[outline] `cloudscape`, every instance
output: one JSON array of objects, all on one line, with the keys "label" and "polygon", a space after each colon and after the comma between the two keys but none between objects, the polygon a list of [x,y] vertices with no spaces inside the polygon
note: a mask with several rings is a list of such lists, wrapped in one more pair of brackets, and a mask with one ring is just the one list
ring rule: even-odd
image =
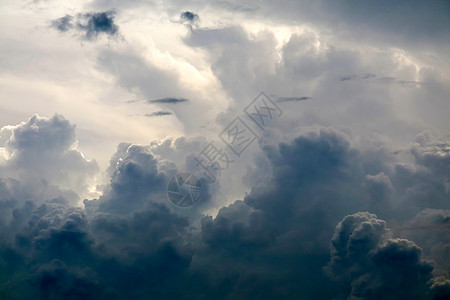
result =
[{"label": "cloudscape", "polygon": [[249,299],[450,300],[450,3],[444,0],[416,1],[305,1],[301,0],[205,1],[5,0],[0,5],[0,299],[109,299],[187,299],[220,300]]}]

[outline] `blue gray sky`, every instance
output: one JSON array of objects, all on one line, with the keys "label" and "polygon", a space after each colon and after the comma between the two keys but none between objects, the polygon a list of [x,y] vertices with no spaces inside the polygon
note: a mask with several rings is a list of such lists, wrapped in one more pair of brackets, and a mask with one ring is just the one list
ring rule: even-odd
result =
[{"label": "blue gray sky", "polygon": [[[383,299],[450,299],[450,4],[446,1],[186,1],[67,1],[41,0],[37,1],[3,1],[0,5],[0,224],[0,299],[339,299],[360,300]],[[176,207],[167,197],[168,180],[181,173],[193,173],[201,180],[202,198],[191,208]],[[214,182],[200,171],[195,159],[211,142],[231,159]],[[241,152],[231,151],[224,142],[236,122],[245,122],[256,139]],[[246,114],[261,91],[270,97],[274,119],[260,127]]]}]

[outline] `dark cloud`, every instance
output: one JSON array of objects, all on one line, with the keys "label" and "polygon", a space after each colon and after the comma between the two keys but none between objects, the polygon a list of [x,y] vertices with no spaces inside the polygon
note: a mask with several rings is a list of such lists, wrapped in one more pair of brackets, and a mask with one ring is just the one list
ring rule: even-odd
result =
[{"label": "dark cloud", "polygon": [[[122,153],[118,155],[119,158],[115,163],[111,177],[110,189],[104,192],[104,194],[99,200],[99,210],[120,213],[127,213],[145,207],[149,202],[149,197],[156,194],[164,193],[168,179],[165,173],[160,172],[157,160],[151,151],[149,146],[128,145],[128,148],[119,148]],[[127,199],[126,203],[122,199]]]},{"label": "dark cloud", "polygon": [[198,22],[199,20],[199,16],[196,14],[192,12],[188,11],[184,11],[180,16],[180,20],[183,22],[186,22],[190,24],[194,24]]},{"label": "dark cloud", "polygon": [[450,210],[436,209],[425,209],[420,212],[412,219],[393,229],[396,234],[404,238],[413,239],[423,250],[428,257],[432,257],[436,264],[436,272],[450,275]]},{"label": "dark cloud", "polygon": [[[269,1],[258,2],[259,10],[255,18],[262,20],[268,19],[278,22],[293,24],[298,24],[298,20],[312,23],[326,31],[331,29],[334,36],[349,38],[361,42],[362,40],[392,45],[399,47],[409,47],[419,49],[434,49],[441,46],[448,50],[448,43],[443,42],[449,40],[449,33],[447,29],[450,24],[449,18],[450,8],[446,0],[433,0],[427,4],[417,0],[406,3],[402,0],[388,1],[384,0],[373,3],[365,3],[361,5],[356,5],[348,1],[338,1],[330,2],[321,0],[314,3],[290,0],[284,0],[275,4]],[[249,18],[255,13],[248,13]]]},{"label": "dark cloud", "polygon": [[308,100],[312,99],[312,97],[304,96],[300,97],[277,97],[277,102],[294,102]]},{"label": "dark cloud", "polygon": [[185,98],[174,98],[168,97],[166,98],[165,98],[150,100],[145,101],[150,104],[150,103],[154,103],[171,104],[176,104],[186,102],[190,101],[189,100]]},{"label": "dark cloud", "polygon": [[362,299],[407,299],[428,298],[428,282],[432,277],[433,266],[422,258],[422,251],[417,245],[409,240],[390,238],[385,222],[376,218],[376,216],[365,212],[346,216],[337,226],[331,242],[331,260],[325,270],[329,276],[338,281],[344,286],[344,290],[350,290],[348,297],[358,297]]},{"label": "dark cloud", "polygon": [[98,37],[98,35],[103,34],[111,36],[115,36],[118,31],[118,26],[114,23],[115,11],[111,10],[110,11],[100,12],[92,12],[83,14],[80,19],[77,25],[80,30],[85,32],[86,39],[90,40]]},{"label": "dark cloud", "polygon": [[105,35],[111,37],[117,36],[119,28],[114,22],[115,14],[115,10],[108,10],[110,11],[98,12],[90,12],[82,14],[78,14],[74,17],[69,15],[52,21],[51,26],[52,27],[61,32],[76,31],[84,40],[95,40],[100,35]]},{"label": "dark cloud", "polygon": [[416,80],[402,80],[395,78],[397,77],[386,76],[378,78],[376,78],[376,75],[371,73],[364,73],[366,74],[358,75],[348,75],[342,76],[338,79],[343,82],[345,81],[360,80],[375,79],[377,82],[389,84],[390,83],[396,83],[403,87],[410,87],[422,85],[426,84],[425,82]]},{"label": "dark cloud", "polygon": [[[261,142],[262,152],[255,158],[258,164],[245,175],[252,189],[248,195],[220,209],[215,217],[203,215],[208,206],[198,207],[191,211],[180,210],[170,205],[165,194],[168,180],[183,167],[189,171],[188,155],[201,149],[206,139],[200,138],[154,141],[148,146],[123,143],[119,145],[107,171],[111,181],[103,188],[101,198],[84,200],[84,208],[74,206],[69,199],[70,195],[61,190],[43,194],[18,180],[0,179],[0,233],[1,297],[8,299],[38,298],[57,299],[146,299],[150,296],[159,299],[431,299],[444,299],[448,294],[448,277],[447,270],[448,240],[442,232],[448,231],[448,210],[423,210],[428,206],[421,199],[434,198],[427,203],[439,203],[449,195],[439,186],[447,180],[441,175],[445,170],[445,146],[424,135],[419,135],[411,147],[411,156],[417,160],[408,165],[400,164],[387,145],[372,136],[364,145],[353,142],[350,135],[333,128],[307,128],[293,140],[268,144]],[[19,149],[39,149],[48,145],[62,152],[72,141],[70,124],[60,117],[51,122],[46,119],[38,126],[19,126],[18,135],[8,139],[8,144]],[[358,212],[367,209],[381,214],[385,221],[368,212]],[[391,230],[387,228],[387,223],[404,224]],[[437,268],[428,259],[440,264]]]},{"label": "dark cloud", "polygon": [[163,116],[172,115],[172,113],[167,111],[156,111],[158,112],[154,112],[150,114],[146,114],[145,116],[150,117],[154,117]]},{"label": "dark cloud", "polygon": [[356,75],[347,75],[340,77],[340,81],[346,81],[358,79],[368,79],[375,78],[376,76],[375,74],[371,73],[364,73],[366,74]]}]

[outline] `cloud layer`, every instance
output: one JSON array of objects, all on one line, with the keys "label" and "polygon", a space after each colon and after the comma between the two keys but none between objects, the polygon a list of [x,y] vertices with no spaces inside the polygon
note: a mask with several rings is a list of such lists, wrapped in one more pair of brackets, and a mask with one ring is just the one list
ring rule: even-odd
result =
[{"label": "cloud layer", "polygon": [[[257,1],[253,3],[182,1],[33,1],[26,4],[5,0],[0,7],[0,35],[0,251],[0,299],[8,299],[402,299],[450,299],[450,147],[448,113],[450,106],[449,5],[444,1],[380,1],[355,4],[347,1]],[[193,173],[199,178],[203,197],[192,208],[179,208],[167,198],[168,183],[178,173]],[[258,137],[239,157],[230,152],[220,135],[238,116]],[[283,113],[261,129],[244,111],[261,90],[272,97]],[[217,146],[218,153],[230,155],[232,161],[212,183],[195,160],[209,144]]]},{"label": "cloud layer", "polygon": [[[446,256],[448,242],[438,230],[448,231],[448,210],[429,210],[428,206],[446,206],[439,198],[448,199],[448,191],[439,191],[439,181],[443,184],[448,180],[441,173],[446,163],[435,165],[435,159],[445,159],[447,143],[436,143],[427,135],[419,136],[409,150],[416,161],[410,165],[400,164],[381,147],[362,148],[352,142],[350,136],[333,128],[310,128],[291,141],[263,147],[259,159],[267,161],[246,174],[253,190],[246,197],[220,209],[216,217],[200,215],[201,209],[195,214],[182,212],[170,204],[165,195],[167,182],[178,170],[176,161],[183,161],[196,141],[177,140],[145,146],[122,143],[112,158],[108,172],[111,182],[102,188],[101,198],[84,200],[84,209],[70,203],[71,194],[54,186],[51,194],[31,189],[23,179],[2,179],[0,187],[2,214],[1,231],[2,297],[7,299],[36,298],[61,299],[121,299],[126,298],[145,299],[150,295],[162,299],[197,299],[201,297],[220,299],[332,298],[347,299],[443,299],[448,296],[448,266]],[[5,144],[9,154],[14,148],[34,154],[28,158],[44,162],[49,154],[53,159],[68,151],[74,140],[74,127],[60,115],[50,119],[34,116],[28,122],[2,129],[2,138],[9,136]],[[17,154],[5,160],[6,164],[22,162],[17,149]],[[428,182],[410,180],[424,176],[423,171],[428,174]],[[369,209],[385,217],[386,221],[370,213],[361,211]],[[406,224],[388,229],[385,221],[392,224]],[[89,175],[90,169],[83,169],[85,177]],[[261,179],[261,172],[269,175]],[[84,161],[72,162],[83,165]]]}]

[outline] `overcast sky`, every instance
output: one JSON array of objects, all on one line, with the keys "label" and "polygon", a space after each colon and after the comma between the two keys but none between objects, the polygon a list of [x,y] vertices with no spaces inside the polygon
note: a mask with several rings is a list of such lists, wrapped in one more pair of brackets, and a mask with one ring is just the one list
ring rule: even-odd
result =
[{"label": "overcast sky", "polygon": [[[443,299],[450,299],[450,7],[449,1],[288,1],[104,1],[4,0],[0,5],[0,299]],[[166,189],[176,174],[196,175],[202,193],[195,205],[181,208],[171,202]],[[214,172],[214,181],[195,159],[214,145],[220,152],[222,170]],[[246,127],[248,136],[238,138],[239,148],[227,146],[234,126]]]}]

